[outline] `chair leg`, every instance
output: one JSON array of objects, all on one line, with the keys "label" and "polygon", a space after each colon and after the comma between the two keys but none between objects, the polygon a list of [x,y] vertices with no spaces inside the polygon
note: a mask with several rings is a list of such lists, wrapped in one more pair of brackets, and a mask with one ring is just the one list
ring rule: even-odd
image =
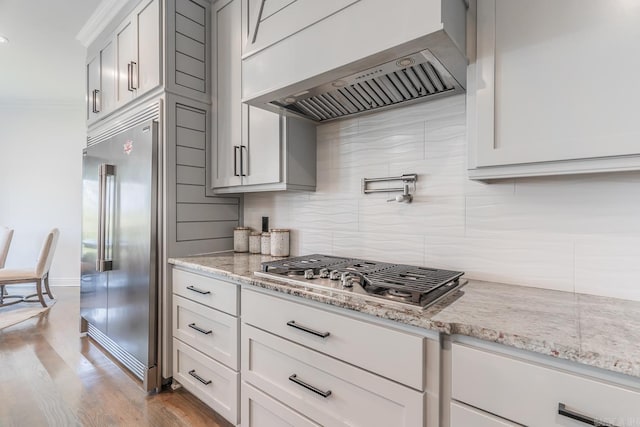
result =
[{"label": "chair leg", "polygon": [[5,292],[5,285],[0,285],[0,304],[3,304]]},{"label": "chair leg", "polygon": [[47,305],[44,300],[44,298],[42,292],[42,280],[40,279],[38,279],[36,283],[37,294],[39,301],[43,307],[47,307]]},{"label": "chair leg", "polygon": [[50,299],[54,299],[54,297],[51,292],[49,285],[48,274],[44,279],[45,288],[46,292]]}]

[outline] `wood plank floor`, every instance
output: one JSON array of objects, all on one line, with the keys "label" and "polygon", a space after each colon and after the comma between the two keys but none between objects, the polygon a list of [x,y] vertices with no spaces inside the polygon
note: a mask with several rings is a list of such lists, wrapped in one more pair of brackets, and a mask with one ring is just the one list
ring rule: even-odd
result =
[{"label": "wood plank floor", "polygon": [[0,330],[0,427],[73,426],[172,426],[196,426],[227,427],[231,425],[183,388],[175,391],[168,390],[149,395],[143,391],[138,380],[124,370],[87,337],[81,338],[79,332],[79,288],[52,288],[58,301],[48,312],[19,324]]}]

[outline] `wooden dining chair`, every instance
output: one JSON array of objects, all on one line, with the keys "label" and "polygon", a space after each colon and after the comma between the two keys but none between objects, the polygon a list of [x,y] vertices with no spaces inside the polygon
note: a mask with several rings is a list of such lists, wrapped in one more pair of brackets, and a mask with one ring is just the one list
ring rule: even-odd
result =
[{"label": "wooden dining chair", "polygon": [[[47,294],[50,299],[54,298],[50,290],[48,276],[53,257],[59,236],[59,230],[55,228],[50,231],[46,237],[34,268],[18,269],[0,269],[0,286],[4,288],[4,286],[8,285],[30,283],[36,283],[36,294],[24,296],[14,296],[16,295],[5,296],[0,292],[0,307],[21,302],[37,302],[29,298],[37,296],[39,301],[43,307],[47,307],[43,295],[42,288],[43,282]],[[11,302],[4,302],[4,299],[11,299]]]}]

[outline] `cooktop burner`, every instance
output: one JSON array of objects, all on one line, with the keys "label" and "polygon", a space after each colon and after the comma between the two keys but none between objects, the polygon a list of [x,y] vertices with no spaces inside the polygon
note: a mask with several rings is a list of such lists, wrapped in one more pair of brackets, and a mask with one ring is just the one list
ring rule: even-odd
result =
[{"label": "cooktop burner", "polygon": [[311,255],[262,263],[262,271],[254,273],[258,276],[280,281],[318,288],[326,288],[345,293],[354,293],[422,307],[430,306],[449,293],[461,287],[460,278],[464,273],[460,272],[400,264],[396,264],[315,254]]}]

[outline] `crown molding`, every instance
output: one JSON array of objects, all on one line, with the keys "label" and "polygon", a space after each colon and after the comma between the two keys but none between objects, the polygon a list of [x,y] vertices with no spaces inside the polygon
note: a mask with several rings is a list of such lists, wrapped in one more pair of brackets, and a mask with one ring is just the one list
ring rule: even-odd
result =
[{"label": "crown molding", "polygon": [[91,43],[95,41],[102,32],[118,13],[128,5],[131,0],[102,0],[102,1],[94,12],[88,19],[84,26],[80,30],[76,36],[76,38],[84,47],[88,47]]}]

